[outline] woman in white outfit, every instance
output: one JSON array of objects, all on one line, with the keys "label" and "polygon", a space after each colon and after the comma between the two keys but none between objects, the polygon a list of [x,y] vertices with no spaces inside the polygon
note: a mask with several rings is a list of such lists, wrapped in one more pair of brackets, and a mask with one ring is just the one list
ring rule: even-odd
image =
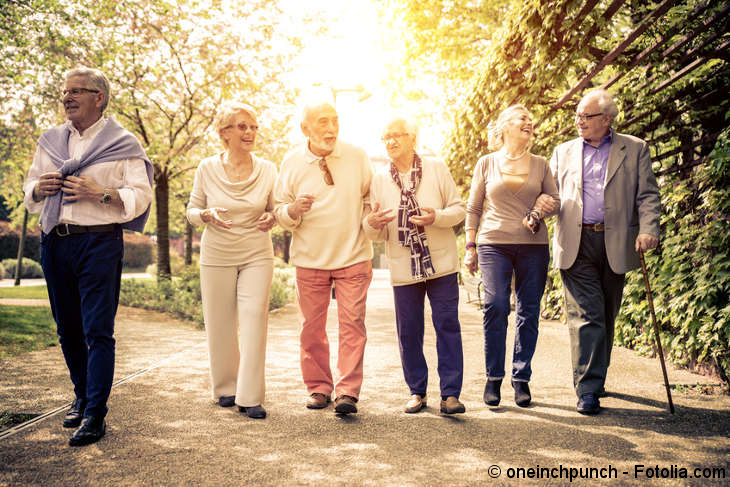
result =
[{"label": "woman in white outfit", "polygon": [[272,212],[272,193],[277,176],[276,166],[252,154],[258,129],[255,111],[249,106],[239,103],[228,103],[220,108],[215,126],[226,150],[202,161],[197,168],[186,216],[193,225],[206,225],[201,241],[200,270],[203,312],[208,342],[213,397],[222,408],[238,405],[240,411],[252,418],[266,418],[266,412],[263,406],[265,391],[265,354],[270,285],[273,275],[273,250],[269,231],[276,222]]}]

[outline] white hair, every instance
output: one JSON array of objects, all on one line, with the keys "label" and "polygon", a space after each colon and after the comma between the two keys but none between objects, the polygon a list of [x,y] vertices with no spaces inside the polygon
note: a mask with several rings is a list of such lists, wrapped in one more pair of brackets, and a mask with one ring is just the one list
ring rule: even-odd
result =
[{"label": "white hair", "polygon": [[617,104],[615,102],[612,94],[606,90],[600,89],[596,89],[589,92],[581,99],[580,103],[584,103],[590,101],[595,100],[597,103],[601,112],[602,113],[610,116],[612,121],[617,117],[619,112]]},{"label": "white hair", "polygon": [[390,118],[389,118],[387,122],[384,127],[384,131],[391,125],[395,123],[402,123],[406,132],[407,133],[414,136],[415,142],[418,142],[419,131],[419,127],[412,119],[402,116],[395,116]]},{"label": "white hair", "polygon": [[110,97],[110,82],[104,73],[100,70],[84,66],[80,66],[65,72],[64,77],[65,80],[75,76],[85,77],[91,88],[103,93],[104,97],[104,103],[101,108],[102,113],[104,112],[108,105]]}]

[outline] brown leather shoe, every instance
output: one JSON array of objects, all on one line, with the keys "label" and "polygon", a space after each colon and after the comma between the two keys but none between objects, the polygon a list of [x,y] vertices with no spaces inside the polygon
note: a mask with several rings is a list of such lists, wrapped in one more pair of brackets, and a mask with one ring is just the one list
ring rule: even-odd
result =
[{"label": "brown leather shoe", "polygon": [[411,414],[419,412],[421,409],[425,408],[427,404],[425,396],[417,395],[419,394],[414,394],[407,403],[404,410],[406,414],[407,413]]},{"label": "brown leather shoe", "polygon": [[331,397],[327,395],[320,393],[312,393],[306,402],[306,407],[310,409],[322,409],[326,407],[331,401]]},{"label": "brown leather shoe", "polygon": [[465,408],[464,404],[460,402],[455,396],[450,396],[445,399],[441,401],[440,409],[441,413],[449,414],[465,413]]},{"label": "brown leather shoe", "polygon": [[356,400],[355,398],[347,395],[342,395],[335,399],[335,413],[342,414],[346,414],[357,413]]}]

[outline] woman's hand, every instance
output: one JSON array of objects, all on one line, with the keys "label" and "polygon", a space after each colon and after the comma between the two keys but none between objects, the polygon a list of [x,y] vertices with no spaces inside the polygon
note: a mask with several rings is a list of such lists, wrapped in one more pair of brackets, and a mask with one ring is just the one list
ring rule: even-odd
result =
[{"label": "woman's hand", "polygon": [[547,194],[543,193],[538,196],[534,206],[534,209],[538,211],[543,215],[550,215],[557,209],[557,205],[553,197]]},{"label": "woman's hand", "polygon": [[207,224],[212,223],[216,225],[225,229],[229,229],[232,228],[232,220],[225,220],[221,218],[220,214],[229,212],[227,208],[215,207],[213,208],[209,208],[201,212],[201,218],[203,222]]},{"label": "woman's hand", "polygon": [[375,202],[371,212],[367,215],[367,222],[369,226],[375,229],[380,230],[394,219],[396,215],[392,214],[392,209],[385,209],[381,211],[379,203]]},{"label": "woman's hand", "polygon": [[465,253],[464,264],[471,275],[475,274],[478,268],[478,261],[475,248],[468,248]]},{"label": "woman's hand", "polygon": [[256,226],[257,229],[263,232],[269,231],[276,223],[276,220],[273,214],[269,212],[264,212],[258,220]]},{"label": "woman's hand", "polygon": [[409,218],[409,220],[412,224],[420,226],[427,226],[433,224],[435,220],[435,209],[428,207],[419,207],[421,215],[416,215]]}]

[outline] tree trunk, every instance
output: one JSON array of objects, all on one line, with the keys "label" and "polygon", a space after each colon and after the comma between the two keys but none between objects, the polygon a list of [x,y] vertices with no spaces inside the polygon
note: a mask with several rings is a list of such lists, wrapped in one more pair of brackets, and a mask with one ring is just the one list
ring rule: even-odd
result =
[{"label": "tree trunk", "polygon": [[292,235],[290,231],[286,230],[283,233],[284,238],[283,259],[287,264],[289,263],[290,255],[290,247]]},{"label": "tree trunk", "polygon": [[185,243],[184,247],[185,263],[186,266],[192,265],[192,256],[193,248],[192,250],[193,234],[193,227],[190,223],[186,217],[185,236]]},{"label": "tree trunk", "polygon": [[155,191],[157,230],[157,275],[158,279],[169,279],[171,274],[170,259],[169,234],[169,182],[167,172],[161,171],[157,176],[156,180]]},{"label": "tree trunk", "polygon": [[21,232],[19,238],[18,250],[17,259],[17,263],[15,271],[15,280],[14,285],[19,287],[22,273],[22,259],[24,251],[24,243],[26,235],[27,229],[28,212],[25,208]]}]

